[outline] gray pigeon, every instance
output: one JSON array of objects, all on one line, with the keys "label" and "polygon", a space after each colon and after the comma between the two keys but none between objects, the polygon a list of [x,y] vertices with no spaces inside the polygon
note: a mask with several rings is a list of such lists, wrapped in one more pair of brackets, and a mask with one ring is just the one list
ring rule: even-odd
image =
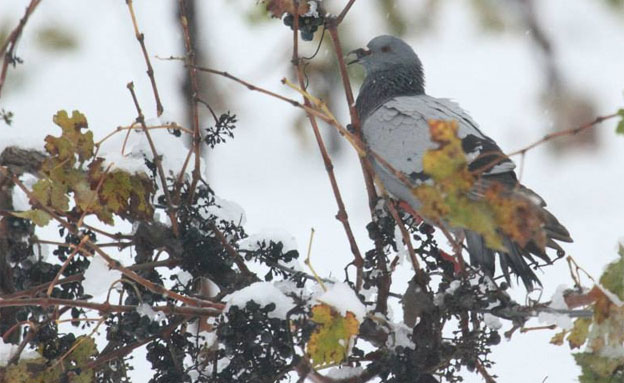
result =
[{"label": "gray pigeon", "polygon": [[[422,64],[410,46],[399,38],[384,35],[376,37],[369,42],[366,49],[358,49],[350,53],[357,55],[354,61],[361,64],[367,73],[357,99],[356,106],[362,125],[363,137],[369,148],[388,162],[394,169],[403,173],[416,186],[430,179],[423,171],[422,159],[426,151],[438,147],[430,138],[428,120],[455,120],[458,124],[458,135],[469,163],[469,170],[484,169],[475,186],[475,198],[479,198],[477,190],[483,190],[494,182],[500,183],[506,191],[530,200],[539,208],[544,219],[543,228],[547,238],[547,246],[556,250],[559,256],[563,256],[563,250],[554,240],[572,242],[569,233],[545,207],[545,201],[535,193],[518,182],[514,169],[514,163],[506,157],[496,143],[480,131],[477,125],[461,107],[450,100],[436,98],[425,94]],[[532,289],[535,283],[540,283],[530,265],[535,263],[534,255],[549,263],[550,259],[543,249],[532,242],[522,247],[507,237],[502,237],[507,252],[488,248],[483,237],[478,233],[463,229],[471,264],[479,267],[492,277],[495,273],[496,253],[504,275],[509,282],[509,270],[519,276],[528,290]],[[396,198],[407,203],[418,213],[421,204],[414,196],[408,186],[381,164],[373,159],[373,166],[377,175],[388,191]]]}]

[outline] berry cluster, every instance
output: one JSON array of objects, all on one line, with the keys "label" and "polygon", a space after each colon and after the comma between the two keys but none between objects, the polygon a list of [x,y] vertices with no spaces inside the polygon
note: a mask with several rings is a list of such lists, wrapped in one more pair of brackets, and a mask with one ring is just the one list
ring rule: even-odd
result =
[{"label": "berry cluster", "polygon": [[[319,29],[317,28],[325,23],[325,19],[321,14],[313,16],[298,16],[298,25],[301,37],[305,41],[312,41],[314,37],[314,33]],[[294,18],[292,14],[287,14],[283,19],[283,23],[291,29],[294,29]]]}]

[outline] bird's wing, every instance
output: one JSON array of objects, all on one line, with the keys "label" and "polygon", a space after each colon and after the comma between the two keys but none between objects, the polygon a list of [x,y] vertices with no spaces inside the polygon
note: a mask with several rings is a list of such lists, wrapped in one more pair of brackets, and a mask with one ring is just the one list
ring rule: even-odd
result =
[{"label": "bird's wing", "polygon": [[[515,165],[502,151],[494,140],[485,135],[471,117],[456,103],[447,99],[440,99],[425,95],[420,96],[398,97],[385,104],[386,107],[395,109],[402,114],[407,116],[419,114],[424,118],[425,122],[432,119],[439,120],[456,120],[459,126],[458,135],[462,142],[462,146],[469,162],[469,170],[485,175],[503,174],[511,171],[513,173]],[[425,128],[428,135],[428,123]],[[503,177],[502,181],[509,181]]]},{"label": "bird's wing", "polygon": [[[514,171],[515,165],[491,138],[483,134],[471,117],[454,102],[425,95],[395,97],[381,105],[364,120],[362,126],[364,137],[369,147],[388,162],[393,168],[409,176],[416,185],[429,179],[423,172],[422,159],[427,150],[436,148],[437,144],[431,141],[428,120],[454,120],[458,122],[458,136],[461,140],[463,149],[469,162],[467,167],[480,175],[470,194],[475,199],[482,198],[482,193],[494,182],[504,185],[506,191],[523,198],[528,198],[538,207],[542,208],[544,219],[544,228],[548,240],[547,245],[560,251],[562,249],[552,240],[571,241],[568,231],[544,208],[545,203],[541,197],[519,183]],[[495,254],[499,252],[501,267],[505,275],[509,280],[509,270],[520,276],[529,289],[538,280],[527,262],[533,262],[533,255],[549,261],[544,251],[533,243],[523,249],[505,237],[506,253],[487,248],[484,240],[479,234],[466,230],[467,244],[472,263],[480,265],[490,274],[494,273]],[[395,196],[411,204],[417,212],[419,205],[406,185],[399,181],[383,166],[376,164],[377,173],[388,191]]]}]

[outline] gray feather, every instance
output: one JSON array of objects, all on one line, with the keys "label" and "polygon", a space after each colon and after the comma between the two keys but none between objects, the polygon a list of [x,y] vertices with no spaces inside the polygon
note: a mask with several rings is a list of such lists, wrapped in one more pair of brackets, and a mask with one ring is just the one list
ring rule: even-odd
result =
[{"label": "gray feather", "polygon": [[[564,252],[555,241],[572,242],[569,233],[550,212],[545,209],[546,204],[539,195],[519,183],[514,172],[515,166],[492,139],[483,134],[471,117],[457,104],[449,100],[432,97],[425,94],[422,65],[418,57],[405,42],[393,36],[380,36],[373,39],[368,45],[369,50],[358,56],[357,62],[364,66],[367,74],[357,99],[356,106],[361,118],[363,136],[370,149],[382,157],[395,169],[411,179],[415,185],[431,181],[423,171],[422,159],[427,150],[437,147],[430,138],[428,121],[432,119],[441,120],[454,120],[458,122],[458,136],[462,141],[462,147],[469,162],[469,170],[479,171],[481,175],[470,193],[471,198],[478,199],[483,198],[483,192],[494,182],[504,186],[504,193],[515,197],[527,199],[540,209],[544,219],[543,228],[547,238],[547,246],[556,250],[560,256]],[[488,248],[482,236],[469,230],[464,231],[471,264],[481,267],[488,275],[494,275],[497,255],[504,275],[509,281],[511,272],[517,275],[528,289],[540,282],[531,267],[535,262],[534,256],[549,263],[549,256],[533,242],[523,248],[508,238],[502,238],[507,251],[500,251]],[[390,171],[374,160],[373,167],[384,186],[394,197],[408,203],[417,212],[421,205],[409,188]]]}]

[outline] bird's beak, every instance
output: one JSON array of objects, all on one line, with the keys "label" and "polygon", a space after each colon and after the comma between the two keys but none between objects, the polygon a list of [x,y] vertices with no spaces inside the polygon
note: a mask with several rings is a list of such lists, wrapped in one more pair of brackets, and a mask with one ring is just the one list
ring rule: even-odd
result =
[{"label": "bird's beak", "polygon": [[359,48],[348,52],[347,57],[353,55],[355,55],[355,59],[351,60],[352,61],[347,62],[347,66],[355,63],[359,63],[362,58],[371,54],[371,50],[364,48]]}]

